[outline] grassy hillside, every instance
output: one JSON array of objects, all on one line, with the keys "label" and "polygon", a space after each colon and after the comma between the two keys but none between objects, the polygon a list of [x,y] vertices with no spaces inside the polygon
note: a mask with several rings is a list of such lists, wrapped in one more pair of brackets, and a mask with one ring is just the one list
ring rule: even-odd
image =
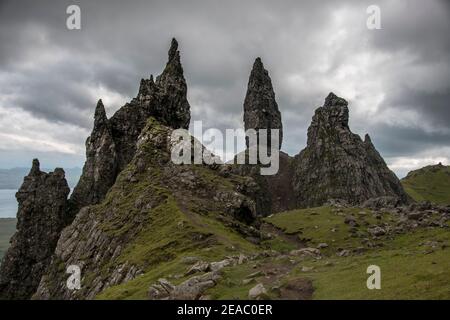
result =
[{"label": "grassy hillside", "polygon": [[[351,208],[338,209],[331,207],[321,207],[309,209],[297,210],[273,215],[265,219],[263,229],[270,237],[254,248],[253,257],[243,263],[227,267],[222,270],[222,279],[205,293],[211,299],[247,299],[249,290],[259,282],[265,285],[268,299],[450,299],[450,268],[450,233],[448,228],[419,227],[407,232],[373,237],[366,231],[371,227],[381,224],[385,228],[393,228],[401,223],[396,215],[386,212],[373,212],[367,209]],[[181,257],[172,262],[161,264],[144,275],[122,285],[108,289],[98,298],[115,299],[134,298],[145,299],[149,285],[162,277],[170,279],[175,284],[180,283],[186,279],[184,273],[192,266]],[[368,276],[366,272],[369,265],[378,265],[381,269],[381,290],[370,290],[365,286]],[[217,260],[228,253],[218,246],[211,251],[195,250],[186,252],[186,256],[196,256],[207,261]],[[311,247],[322,247],[320,256],[299,256],[292,252],[306,246]],[[241,252],[250,257],[251,251],[236,243],[236,247],[229,247],[228,256]],[[355,217],[357,225],[352,227],[344,222],[348,215]],[[343,250],[352,251],[348,256],[339,256]],[[229,238],[228,231],[223,234],[224,238]]]},{"label": "grassy hillside", "polygon": [[[308,245],[314,246],[319,243],[326,243],[330,246],[323,250],[325,257],[319,260],[313,259],[301,261],[299,266],[294,267],[285,281],[301,276],[311,280],[314,288],[313,299],[450,299],[450,271],[448,267],[450,263],[450,233],[448,228],[418,228],[413,231],[393,236],[385,236],[375,240],[366,233],[367,227],[374,224],[374,215],[377,225],[397,225],[396,216],[386,213],[379,216],[368,211],[354,208],[344,209],[339,213],[328,206],[314,209],[297,210],[272,216],[267,221],[281,228],[290,234],[295,234],[301,238],[306,238]],[[382,281],[381,290],[368,290],[366,286],[367,277],[366,270],[369,265],[378,265],[381,269],[381,277]],[[356,217],[359,226],[353,236],[350,232],[351,228],[343,222],[348,213]],[[341,249],[357,249],[361,252],[347,257],[341,257],[336,254]],[[312,271],[302,272],[302,266],[307,266]],[[371,243],[369,246],[365,239],[370,239]]]},{"label": "grassy hillside", "polygon": [[401,181],[406,192],[416,201],[425,201],[427,200],[439,204],[450,204],[450,166],[445,166],[438,164],[439,165],[428,166],[411,172],[404,178]]},{"label": "grassy hillside", "polygon": [[11,237],[15,231],[16,223],[16,219],[14,218],[0,218],[0,259],[2,259],[4,254],[9,246],[9,241]]}]

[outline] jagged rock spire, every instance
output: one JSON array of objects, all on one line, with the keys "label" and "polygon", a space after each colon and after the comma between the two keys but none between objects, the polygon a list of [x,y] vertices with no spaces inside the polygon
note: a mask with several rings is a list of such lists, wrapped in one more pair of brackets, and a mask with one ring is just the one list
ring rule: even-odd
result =
[{"label": "jagged rock spire", "polygon": [[29,175],[25,177],[22,185],[16,194],[18,206],[16,234],[11,238],[11,245],[3,259],[0,270],[0,299],[29,299],[36,291],[42,276],[50,263],[53,254],[61,231],[68,224],[67,210],[67,197],[70,191],[62,169],[57,168],[54,172],[46,173],[40,171],[38,159],[34,159]]},{"label": "jagged rock spire", "polygon": [[104,105],[103,104],[101,99],[99,99],[97,103],[97,104],[94,115],[94,128],[98,128],[103,125],[105,125],[108,121]]},{"label": "jagged rock spire", "polygon": [[352,133],[348,125],[349,119],[349,112],[346,100],[330,93],[325,100],[324,105],[316,110],[309,128],[307,146],[295,159],[294,186],[298,207],[319,206],[332,199],[339,199],[344,200],[351,204],[360,204],[371,198],[388,196],[393,197],[404,203],[409,199],[395,174],[390,171],[383,159],[372,144],[370,137],[366,134],[364,143],[359,136]]},{"label": "jagged rock spire", "polygon": [[174,38],[172,38],[171,45],[168,53],[169,57],[169,62],[173,60],[174,59],[178,58],[179,61],[178,41]]},{"label": "jagged rock spire", "polygon": [[183,74],[183,70],[180,59],[180,54],[178,50],[178,44],[177,40],[173,37],[168,53],[168,61],[164,70],[161,75],[156,78],[156,83],[161,86],[165,86],[168,82],[176,80],[181,80],[180,86],[186,87],[186,85]]},{"label": "jagged rock spire", "polygon": [[114,182],[117,174],[116,170],[117,166],[117,158],[116,147],[113,136],[110,122],[107,118],[105,108],[100,98],[96,106],[94,116],[94,127],[90,136],[86,142],[86,160],[81,177],[72,194],[70,200],[72,215],[75,215],[80,208],[87,205],[98,203],[103,199],[107,192]]},{"label": "jagged rock spire", "polygon": [[365,134],[364,142],[367,144],[372,144],[371,138],[370,137],[368,133]]},{"label": "jagged rock spire", "polygon": [[41,173],[40,168],[40,163],[38,159],[33,159],[32,163],[32,167],[29,174],[31,176],[37,175]]},{"label": "jagged rock spire", "polygon": [[[248,87],[244,103],[244,118],[245,130],[252,129],[278,129],[280,130],[279,147],[281,148],[283,134],[282,129],[281,115],[279,111],[271,81],[268,71],[264,67],[261,58],[257,57],[255,61],[249,78]],[[268,132],[268,137],[270,137],[270,132]],[[247,148],[249,143],[247,140]]]},{"label": "jagged rock spire", "polygon": [[156,79],[155,84],[158,88],[157,92],[158,96],[157,99],[159,103],[155,107],[154,111],[156,118],[164,124],[174,128],[188,128],[190,120],[190,106],[187,97],[187,86],[183,70],[180,59],[180,54],[178,50],[178,41],[173,37],[168,54],[168,61],[164,70]]},{"label": "jagged rock spire", "polygon": [[332,92],[330,92],[326,98],[325,100],[324,107],[341,106],[347,106],[348,104],[348,102],[344,99],[337,96]]},{"label": "jagged rock spire", "polygon": [[[310,126],[308,129],[308,136],[307,145],[313,145],[325,138],[330,136],[330,132],[335,132],[344,131],[350,133],[350,130],[348,125],[349,121],[349,111],[347,106],[348,104],[346,100],[337,96],[331,92],[326,98],[323,107],[316,109]],[[332,135],[336,137],[339,135]]]},{"label": "jagged rock spire", "polygon": [[135,153],[137,140],[149,117],[153,117],[158,121],[172,128],[188,128],[190,120],[190,106],[187,99],[187,85],[185,81],[176,39],[172,39],[171,45],[168,54],[168,61],[161,75],[154,80],[152,74],[149,79],[141,79],[137,97],[122,107],[108,120],[102,101],[98,101],[94,118],[94,128],[86,143],[86,160],[80,180],[71,196],[71,210],[75,213],[84,206],[98,203],[103,200],[107,192],[114,183],[117,176],[131,160]]}]

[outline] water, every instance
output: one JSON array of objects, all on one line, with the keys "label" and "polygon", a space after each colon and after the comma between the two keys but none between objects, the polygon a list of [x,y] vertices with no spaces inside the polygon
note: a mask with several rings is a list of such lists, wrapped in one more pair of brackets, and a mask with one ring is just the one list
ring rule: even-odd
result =
[{"label": "water", "polygon": [[15,196],[15,192],[16,194],[17,190],[0,190],[0,218],[12,217],[16,217],[18,207],[17,202]]}]

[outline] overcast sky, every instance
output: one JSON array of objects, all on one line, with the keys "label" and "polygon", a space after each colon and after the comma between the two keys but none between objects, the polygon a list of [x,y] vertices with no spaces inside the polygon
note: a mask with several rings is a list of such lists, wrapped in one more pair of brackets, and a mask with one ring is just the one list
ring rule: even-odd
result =
[{"label": "overcast sky", "polygon": [[[85,158],[84,143],[92,128],[94,108],[98,99],[102,97],[109,117],[122,105],[137,94],[140,79],[161,72],[167,59],[167,52],[171,37],[178,38],[187,83],[192,120],[203,120],[205,128],[212,127],[221,129],[242,127],[242,106],[251,67],[255,58],[260,56],[271,76],[284,126],[283,150],[294,156],[305,146],[307,129],[314,111],[331,90],[349,101],[351,130],[361,135],[369,132],[373,142],[390,167],[401,177],[409,170],[440,161],[449,165],[450,155],[450,5],[444,1],[241,1],[55,1],[0,1],[0,168],[30,166],[32,157],[39,157],[43,167],[67,167],[82,166]],[[77,3],[81,9],[81,30],[67,30],[66,25],[66,7]],[[371,4],[377,4],[381,10],[381,30],[368,30],[366,8]]]}]

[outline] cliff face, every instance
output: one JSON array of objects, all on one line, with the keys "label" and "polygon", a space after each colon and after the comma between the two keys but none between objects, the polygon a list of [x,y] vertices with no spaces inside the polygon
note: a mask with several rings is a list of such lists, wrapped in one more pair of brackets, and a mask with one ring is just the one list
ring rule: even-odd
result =
[{"label": "cliff face", "polygon": [[295,157],[293,186],[297,200],[297,206],[302,207],[319,206],[331,199],[339,199],[344,200],[351,204],[359,204],[371,198],[386,196],[397,198],[401,202],[407,202],[408,198],[395,174],[391,172],[373,145],[368,134],[363,142],[358,135],[352,133],[348,125],[349,115],[347,101],[331,93],[326,97],[324,105],[316,110],[308,131],[307,147]]},{"label": "cliff face", "polygon": [[32,168],[16,195],[19,206],[17,217],[17,230],[11,240],[11,245],[4,257],[0,271],[0,299],[29,299],[36,290],[42,275],[49,264],[61,231],[66,225],[69,219],[66,213],[67,197],[70,191],[62,169],[57,168],[54,172],[46,173],[40,171],[38,160],[34,160]]},{"label": "cliff face", "polygon": [[81,208],[87,205],[99,203],[113,184],[117,176],[127,165],[133,157],[136,150],[136,142],[149,117],[153,117],[163,124],[173,128],[188,128],[190,119],[190,108],[187,98],[187,86],[184,78],[177,41],[173,38],[168,54],[168,61],[162,74],[154,81],[152,76],[148,79],[142,79],[137,97],[118,110],[111,118],[107,119],[103,105],[100,100],[96,109],[94,127],[90,137],[86,140],[86,162],[83,169],[83,173],[78,184],[75,188],[70,200],[72,214],[76,214]]}]

